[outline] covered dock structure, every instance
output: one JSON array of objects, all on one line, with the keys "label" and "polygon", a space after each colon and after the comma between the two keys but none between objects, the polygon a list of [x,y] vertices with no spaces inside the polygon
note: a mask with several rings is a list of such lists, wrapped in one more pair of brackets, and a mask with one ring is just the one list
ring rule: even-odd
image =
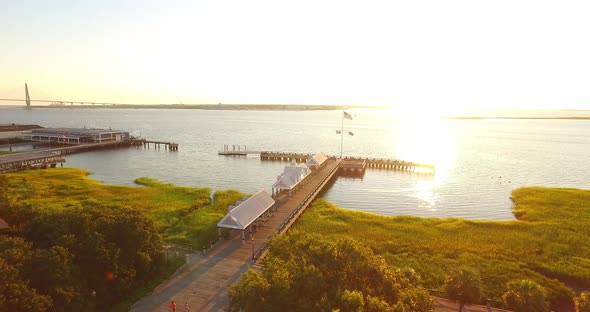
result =
[{"label": "covered dock structure", "polygon": [[103,129],[70,128],[69,128],[43,128],[39,129],[32,129],[30,133],[23,136],[27,140],[37,142],[42,142],[50,144],[69,144],[74,145],[94,143],[102,143],[123,141],[129,139],[129,133],[121,130]]},{"label": "covered dock structure", "polygon": [[242,200],[235,203],[235,205],[230,205],[228,208],[228,212],[217,224],[219,235],[221,238],[221,228],[240,230],[241,232],[242,241],[245,242],[245,231],[248,229],[252,238],[253,226],[258,226],[260,222],[265,221],[271,214],[276,201],[263,189],[250,197],[246,197]]},{"label": "covered dock structure", "polygon": [[51,167],[56,167],[57,163],[62,163],[65,161],[63,156],[59,152],[43,151],[27,153],[19,153],[4,155],[0,156],[0,173],[12,172],[29,169],[35,169]]},{"label": "covered dock structure", "polygon": [[311,174],[311,170],[304,164],[298,164],[293,163],[292,165],[284,167],[284,171],[277,177],[277,181],[273,184],[272,189],[272,195],[274,196],[278,194],[282,191],[287,191],[290,196],[301,186],[306,177]]},{"label": "covered dock structure", "polygon": [[306,165],[312,170],[316,170],[322,167],[328,159],[328,157],[325,153],[321,152],[319,152],[314,155],[308,158]]}]

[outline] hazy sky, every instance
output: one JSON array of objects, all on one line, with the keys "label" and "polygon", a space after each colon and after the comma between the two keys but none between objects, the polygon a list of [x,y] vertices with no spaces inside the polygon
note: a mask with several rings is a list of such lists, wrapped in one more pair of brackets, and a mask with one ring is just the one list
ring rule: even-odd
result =
[{"label": "hazy sky", "polygon": [[130,1],[112,0],[90,1],[0,1],[0,97],[23,96],[23,83],[28,82],[34,98],[141,103],[280,103],[303,104],[370,104],[447,109],[455,107],[513,107],[590,109],[590,1],[479,1],[475,0],[455,1],[323,1],[237,0],[193,1]]}]

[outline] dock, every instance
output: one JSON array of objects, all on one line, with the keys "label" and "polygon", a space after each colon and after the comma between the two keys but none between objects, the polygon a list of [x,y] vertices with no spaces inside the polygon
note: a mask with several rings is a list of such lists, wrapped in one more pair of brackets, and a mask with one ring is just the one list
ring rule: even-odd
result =
[{"label": "dock", "polygon": [[[71,144],[63,143],[61,144],[55,143],[46,148],[39,148],[35,151],[10,154],[4,155],[0,155],[0,173],[32,169],[55,168],[57,163],[61,163],[65,162],[64,155],[87,152],[104,149],[120,148],[133,146],[138,147],[150,148],[150,143],[154,148],[159,149],[162,145],[166,150],[173,151],[178,151],[178,144],[170,142],[146,140],[147,139],[125,139],[123,140],[110,141],[99,143]],[[36,141],[31,142],[34,146],[45,143]]]},{"label": "dock", "polygon": [[31,169],[55,168],[59,162],[61,164],[65,161],[63,156],[59,153],[51,151],[37,151],[39,152],[9,154],[5,155],[0,155],[0,173],[5,173]]},{"label": "dock", "polygon": [[[339,169],[342,171],[351,171],[364,172],[366,168],[373,169],[388,170],[412,172],[420,174],[434,174],[435,168],[433,165],[416,163],[408,161],[379,158],[344,157]],[[246,156],[252,154],[259,154],[262,161],[279,161],[290,162],[295,161],[299,163],[305,162],[314,154],[306,153],[285,152],[277,151],[248,151],[245,146],[243,148],[235,145],[230,150],[229,145],[225,145],[223,151],[219,151],[217,155],[232,156]],[[338,157],[332,155],[328,155],[328,159],[338,159]]]},{"label": "dock", "polygon": [[178,151],[178,143],[161,141],[157,141],[144,139],[132,139],[130,140],[129,141],[130,145],[143,145],[145,149],[146,148],[150,149],[150,144],[153,144],[154,149],[160,149],[162,145],[163,147],[164,145],[165,150],[174,151]]},{"label": "dock", "polygon": [[230,149],[230,145],[224,145],[224,146],[223,150],[219,151],[218,150],[218,155],[231,156],[246,156],[249,154],[260,154],[260,152],[256,151],[249,151],[247,150],[247,146],[233,145],[231,146],[232,148]]},{"label": "dock", "polygon": [[270,217],[255,227],[253,236],[244,243],[240,235],[233,235],[216,242],[210,250],[199,256],[185,267],[181,272],[159,286],[148,296],[139,301],[132,307],[131,311],[164,311],[168,309],[171,300],[176,300],[181,308],[185,302],[189,303],[191,311],[221,311],[227,308],[229,301],[227,291],[231,285],[239,281],[240,275],[253,266],[257,266],[267,253],[266,243],[273,235],[283,235],[288,231],[335,175],[342,160],[336,159],[328,159],[326,165],[309,176],[300,188],[291,197],[284,193],[275,197],[276,202],[274,210]]}]

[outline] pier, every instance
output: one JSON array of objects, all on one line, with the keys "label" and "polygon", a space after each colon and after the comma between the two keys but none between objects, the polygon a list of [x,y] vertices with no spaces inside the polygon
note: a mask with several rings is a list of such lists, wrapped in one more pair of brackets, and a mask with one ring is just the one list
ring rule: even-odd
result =
[{"label": "pier", "polygon": [[[66,155],[104,149],[120,148],[133,146],[137,146],[147,148],[152,144],[158,150],[162,145],[166,150],[173,151],[178,151],[178,144],[169,142],[145,140],[146,139],[125,139],[127,140],[113,141],[98,143],[76,144],[70,145],[63,143],[59,144],[55,142],[53,147],[43,148],[38,148],[36,151],[16,153],[4,155],[0,155],[0,173],[31,169],[50,168],[56,167],[56,164],[65,162],[64,157]],[[35,142],[31,142],[35,146],[43,143]]]},{"label": "pier", "polygon": [[259,154],[260,152],[251,151],[247,151],[247,147],[244,145],[243,147],[239,145],[233,145],[231,146],[232,148],[230,149],[230,145],[225,144],[223,150],[218,152],[218,155],[233,156],[246,156],[249,154]]},{"label": "pier", "polygon": [[188,302],[192,311],[223,311],[229,304],[229,298],[227,292],[230,285],[238,282],[241,274],[247,271],[249,267],[258,265],[259,261],[267,255],[266,243],[273,235],[282,235],[287,232],[329,182],[335,175],[342,160],[337,159],[328,159],[325,165],[308,176],[293,194],[284,193],[274,196],[276,202],[271,215],[263,220],[252,225],[252,231],[248,238],[243,240],[241,235],[230,235],[215,243],[211,249],[204,254],[198,256],[192,261],[178,274],[159,286],[148,296],[139,301],[132,307],[131,311],[164,311],[169,308],[170,300],[175,300],[181,307],[184,302]]},{"label": "pier", "polygon": [[[421,174],[434,174],[434,165],[422,164],[408,161],[388,159],[376,158],[348,157],[344,157],[339,170],[346,171],[354,171],[363,172],[366,168],[375,169],[400,171],[413,172]],[[246,156],[250,154],[259,154],[262,161],[279,161],[290,162],[295,161],[301,163],[307,161],[313,154],[303,153],[273,151],[248,151],[244,145],[243,149],[234,145],[233,149],[229,149],[229,145],[225,145],[223,151],[219,151],[218,155],[231,156]],[[332,155],[328,155],[328,159],[338,159],[338,157]]]},{"label": "pier", "polygon": [[174,151],[178,151],[178,143],[161,141],[157,141],[142,139],[131,139],[133,140],[129,140],[131,146],[132,145],[143,145],[145,149],[146,148],[150,149],[150,144],[153,144],[154,149],[160,149],[162,145],[163,147],[164,145],[165,150]]},{"label": "pier", "polygon": [[41,169],[50,167],[55,168],[58,163],[62,163],[65,161],[62,155],[58,153],[50,151],[38,151],[40,152],[23,153],[19,153],[4,155],[0,155],[0,173],[4,173],[30,169]]}]

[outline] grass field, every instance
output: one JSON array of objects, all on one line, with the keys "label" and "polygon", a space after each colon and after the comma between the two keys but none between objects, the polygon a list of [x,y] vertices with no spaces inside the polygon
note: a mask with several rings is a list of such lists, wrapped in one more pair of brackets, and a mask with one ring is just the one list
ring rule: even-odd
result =
[{"label": "grass field", "polygon": [[136,183],[144,186],[133,187],[125,186],[106,185],[87,177],[89,172],[80,169],[62,168],[47,170],[30,170],[7,174],[10,193],[22,204],[29,204],[34,209],[67,209],[78,205],[83,201],[97,201],[104,205],[115,204],[138,208],[145,211],[147,215],[153,219],[159,232],[165,241],[186,244],[191,244],[196,248],[204,246],[217,237],[216,223],[225,215],[228,205],[242,198],[245,194],[235,191],[216,191],[213,203],[211,201],[209,188],[181,187],[170,184],[163,184],[156,180],[145,178],[136,179]]},{"label": "grass field", "polygon": [[323,200],[316,201],[298,223],[291,235],[296,235],[300,232],[311,232],[334,238],[347,236],[355,239],[385,258],[391,264],[402,268],[411,267],[420,275],[424,286],[431,289],[441,289],[448,272],[462,264],[477,269],[481,274],[484,285],[484,297],[500,301],[507,282],[517,279],[531,279],[544,286],[553,305],[569,304],[574,291],[590,289],[590,242],[588,236],[590,225],[590,191],[583,190],[531,187],[514,190],[513,196],[517,221],[475,221],[460,219],[443,219],[408,217],[388,217],[339,208]]},{"label": "grass field", "polygon": [[[402,268],[411,267],[420,275],[423,286],[432,289],[441,289],[448,272],[461,265],[472,267],[480,271],[484,285],[484,297],[499,301],[508,281],[524,278],[534,280],[546,288],[549,298],[554,305],[570,302],[574,292],[590,289],[590,242],[588,236],[590,225],[590,191],[585,190],[530,187],[513,191],[517,221],[476,221],[460,219],[443,219],[408,217],[389,217],[338,208],[325,200],[317,200],[303,216],[290,235],[296,235],[300,232],[311,232],[334,238],[347,237],[353,238],[385,258],[388,263]],[[142,209],[151,218],[165,241],[190,244],[196,247],[206,245],[217,236],[216,224],[226,212],[229,205],[242,198],[244,194],[234,190],[216,192],[212,202],[209,188],[181,187],[146,178],[136,179],[137,187],[106,185],[88,178],[88,172],[80,169],[33,170],[7,174],[10,195],[20,203],[36,209],[67,209],[78,206],[84,201],[97,201],[104,205],[115,204]]]}]

